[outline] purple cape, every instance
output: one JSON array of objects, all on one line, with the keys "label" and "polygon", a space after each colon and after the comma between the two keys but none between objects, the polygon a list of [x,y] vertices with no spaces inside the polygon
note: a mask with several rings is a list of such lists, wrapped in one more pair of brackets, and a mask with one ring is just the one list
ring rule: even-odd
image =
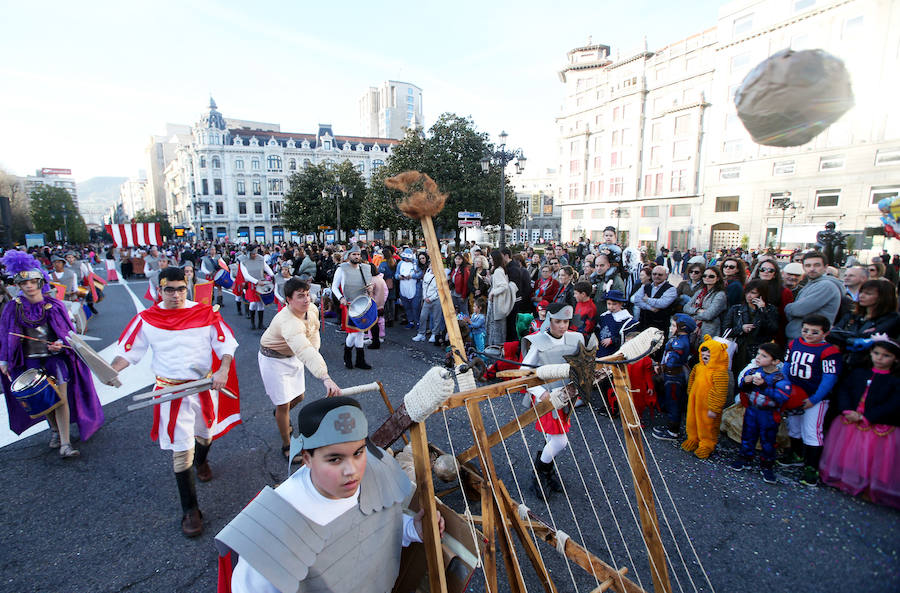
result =
[{"label": "purple cape", "polygon": [[[31,305],[22,295],[6,304],[0,316],[0,360],[5,360],[11,369],[18,369],[24,366],[24,356],[21,339],[9,332],[24,334],[24,328],[17,318],[15,311],[20,301],[30,318],[35,318],[40,307],[49,303],[51,307],[47,312],[47,321],[57,336],[65,342],[69,331],[74,329],[65,307],[61,301],[44,294],[44,303]],[[66,348],[60,352],[68,360],[72,375],[68,388],[67,395],[72,421],[78,425],[81,440],[87,440],[104,422],[103,410],[95,389],[90,370],[75,354],[73,350]],[[22,406],[12,395],[10,380],[4,374],[0,375],[9,418],[10,429],[18,435],[44,419],[42,418],[32,419],[25,412]]]}]

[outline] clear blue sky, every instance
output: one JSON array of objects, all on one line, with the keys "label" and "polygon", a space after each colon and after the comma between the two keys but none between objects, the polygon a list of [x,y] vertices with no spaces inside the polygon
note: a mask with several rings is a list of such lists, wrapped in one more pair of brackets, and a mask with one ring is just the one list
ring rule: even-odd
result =
[{"label": "clear blue sky", "polygon": [[151,134],[163,134],[166,122],[190,124],[197,120],[212,93],[224,116],[279,123],[286,132],[313,132],[318,123],[332,123],[337,134],[359,133],[358,100],[364,89],[387,79],[409,81],[422,87],[426,126],[445,110],[473,117],[477,126],[494,137],[505,128],[511,147],[522,147],[535,167],[554,166],[555,125],[563,90],[557,74],[570,48],[586,43],[588,36],[623,53],[640,45],[645,35],[652,50],[714,25],[721,0],[662,1],[478,2],[435,3],[411,2],[220,2],[193,0],[137,3],[88,1],[76,2],[4,2],[4,28],[0,43],[0,166],[15,174],[29,174],[39,167],[71,168],[77,181],[101,175],[130,176],[145,167],[143,150]]}]

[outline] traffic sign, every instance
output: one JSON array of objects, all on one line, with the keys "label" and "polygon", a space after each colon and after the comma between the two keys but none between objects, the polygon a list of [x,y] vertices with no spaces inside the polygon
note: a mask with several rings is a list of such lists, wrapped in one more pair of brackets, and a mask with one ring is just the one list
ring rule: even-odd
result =
[{"label": "traffic sign", "polygon": [[482,212],[471,212],[461,211],[457,213],[459,219],[482,219]]},{"label": "traffic sign", "polygon": [[467,227],[481,227],[481,220],[477,219],[458,219],[458,225],[460,228]]}]

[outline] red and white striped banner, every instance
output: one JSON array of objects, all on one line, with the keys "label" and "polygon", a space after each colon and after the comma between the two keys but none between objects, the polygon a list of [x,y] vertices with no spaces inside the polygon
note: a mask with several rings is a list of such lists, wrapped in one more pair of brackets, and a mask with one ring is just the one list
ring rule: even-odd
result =
[{"label": "red and white striped banner", "polygon": [[160,227],[159,223],[136,223],[132,224],[120,224],[106,225],[106,230],[113,238],[114,243],[116,247],[136,247],[148,245],[160,246],[163,244],[160,232]]}]

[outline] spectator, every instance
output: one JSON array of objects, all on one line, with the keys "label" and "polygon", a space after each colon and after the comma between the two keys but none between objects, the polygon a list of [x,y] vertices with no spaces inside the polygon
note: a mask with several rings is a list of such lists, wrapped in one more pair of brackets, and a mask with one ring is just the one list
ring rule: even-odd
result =
[{"label": "spectator", "polygon": [[684,306],[683,311],[694,319],[697,325],[696,335],[701,338],[705,333],[713,337],[721,335],[721,319],[727,310],[727,298],[725,293],[724,276],[719,268],[711,266],[704,270],[702,277],[703,288],[696,292],[691,302]]},{"label": "spectator", "polygon": [[559,281],[560,287],[553,302],[560,302],[572,306],[574,310],[575,302],[573,284],[575,274],[574,269],[570,266],[565,266],[560,269],[559,276]]},{"label": "spectator", "polygon": [[469,312],[468,303],[470,280],[470,271],[468,263],[461,253],[457,253],[454,258],[454,266],[450,273],[449,281],[452,300],[456,311],[466,316]]},{"label": "spectator", "polygon": [[541,267],[540,256],[537,254],[532,254],[529,259],[527,270],[533,287],[540,277],[541,271],[542,265]]},{"label": "spectator", "polygon": [[875,341],[871,349],[871,369],[864,367],[853,369],[837,387],[835,401],[841,417],[833,422],[825,440],[823,455],[819,466],[822,482],[856,496],[865,493],[873,502],[900,509],[900,464],[897,459],[897,452],[900,448],[900,380],[897,370],[897,362],[900,357],[900,345],[890,340]]},{"label": "spectator", "polygon": [[765,342],[772,341],[778,331],[778,313],[774,305],[765,302],[764,293],[767,287],[765,282],[757,279],[748,282],[744,288],[744,296],[745,302],[729,308],[725,317],[722,330],[731,330],[730,338],[734,340],[737,347],[733,355],[731,368],[735,376],[748,364],[755,358],[759,345]]},{"label": "spectator", "polygon": [[425,271],[421,283],[421,289],[422,307],[418,325],[418,332],[411,340],[416,341],[426,341],[426,332],[430,331],[429,342],[436,343],[440,334],[445,326],[443,316],[436,279],[433,268],[439,267],[438,273],[443,273],[441,261],[435,261],[433,266],[428,267]]},{"label": "spectator", "polygon": [[858,294],[859,298],[853,310],[845,316],[834,327],[841,331],[841,339],[847,341],[846,363],[852,368],[866,365],[870,355],[863,349],[865,345],[856,341],[867,340],[878,334],[884,334],[895,341],[900,335],[900,313],[897,312],[898,304],[897,292],[893,285],[885,279],[866,280],[861,286]]},{"label": "spectator", "polygon": [[641,309],[639,320],[641,329],[652,327],[659,329],[668,337],[670,325],[670,319],[676,308],[677,289],[668,282],[668,271],[666,267],[658,265],[651,271],[651,284],[645,285],[634,294],[634,304],[636,308]]},{"label": "spectator", "polygon": [[728,307],[733,306],[740,303],[743,299],[743,285],[746,278],[746,270],[744,261],[739,256],[728,256],[722,260],[721,267],[724,275]]},{"label": "spectator", "polygon": [[414,260],[414,253],[408,246],[401,254],[401,261],[398,265],[395,271],[395,277],[399,282],[399,295],[405,314],[407,321],[406,329],[410,329],[417,328],[419,319],[416,299],[417,295],[417,266]]},{"label": "spectator", "polygon": [[493,269],[488,299],[489,299],[487,317],[488,321],[487,344],[492,345],[502,345],[506,340],[506,318],[512,311],[514,302],[509,285],[510,281],[505,269],[503,258],[499,250],[493,250],[491,254]]},{"label": "spectator", "polygon": [[549,303],[554,301],[560,288],[560,284],[552,275],[552,269],[550,265],[545,264],[541,269],[541,277],[534,286],[532,301],[535,306],[543,300],[545,300]]},{"label": "spectator", "polygon": [[548,258],[548,263],[551,268],[551,273],[553,278],[558,280],[559,272],[561,267],[559,258],[554,255]]},{"label": "spectator", "polygon": [[390,246],[385,246],[382,251],[383,260],[378,264],[377,271],[381,274],[388,289],[388,294],[385,306],[385,323],[387,327],[392,327],[396,312],[397,287],[395,287],[395,276],[397,269],[397,262],[394,253],[394,249]]},{"label": "spectator", "polygon": [[585,260],[582,267],[582,274],[578,278],[577,282],[585,282],[592,285],[595,277],[595,270],[593,260]]},{"label": "spectator", "polygon": [[620,290],[612,289],[606,292],[606,311],[598,315],[597,327],[595,332],[599,343],[597,356],[600,357],[612,354],[621,346],[623,339],[621,332],[626,323],[632,319],[632,315],[624,308],[626,298]]},{"label": "spectator", "polygon": [[814,251],[804,254],[802,265],[807,281],[796,297],[795,301],[785,306],[785,313],[787,320],[785,331],[786,339],[792,340],[800,336],[802,319],[808,315],[817,314],[821,315],[833,323],[841,305],[842,285],[838,279],[825,275],[825,256],[820,252]]},{"label": "spectator", "polygon": [[569,265],[569,261],[567,252],[565,248],[561,245],[557,245],[554,250],[555,256],[560,266],[564,266]]},{"label": "spectator", "polygon": [[694,295],[702,288],[702,274],[705,266],[697,263],[687,265],[686,278],[678,285],[677,290],[679,301],[682,307],[689,302]]},{"label": "spectator", "polygon": [[596,265],[595,280],[591,283],[595,285],[594,300],[598,314],[602,314],[606,309],[607,293],[612,290],[616,290],[624,294],[625,290],[625,284],[620,272],[618,263],[619,259],[615,253],[611,252],[602,252],[595,257],[594,262]]},{"label": "spectator", "polygon": [[597,312],[595,304],[591,299],[591,285],[586,282],[578,282],[573,285],[573,292],[576,303],[574,311],[573,324],[573,329],[582,333],[587,343],[595,327]]},{"label": "spectator", "polygon": [[482,297],[486,299],[490,286],[490,274],[488,267],[487,259],[479,253],[473,254],[473,267],[470,273],[469,283],[470,282],[469,292],[473,299],[477,299]]},{"label": "spectator", "polygon": [[845,269],[843,284],[844,282],[845,292],[854,302],[857,302],[860,288],[864,282],[868,279],[866,268],[859,266],[852,266]]},{"label": "spectator", "polygon": [[515,283],[517,287],[517,292],[512,313],[508,316],[507,327],[507,335],[515,335],[515,322],[519,313],[532,313],[534,309],[531,302],[532,291],[532,287],[527,270],[522,265],[521,255],[517,254],[514,258],[508,247],[504,247],[501,252],[505,265],[506,271],[510,281]]},{"label": "spectator", "polygon": [[885,255],[880,257],[878,256],[872,258],[872,264],[876,263],[881,265],[881,275],[895,285],[897,284],[898,274],[894,267],[890,265],[889,256]]},{"label": "spectator", "polygon": [[783,285],[782,278],[774,258],[765,258],[757,266],[751,279],[758,279],[765,282],[765,287],[760,291],[765,302],[774,306],[778,312],[778,329],[775,340],[782,345],[786,345],[787,341],[784,335],[784,331],[787,321],[784,311],[786,306],[794,300],[794,295],[789,288]]},{"label": "spectator", "polygon": [[869,265],[867,269],[869,279],[876,279],[885,278],[885,266],[879,261],[876,260],[879,258],[873,258],[873,261]]},{"label": "spectator", "polygon": [[796,297],[800,289],[800,283],[803,273],[803,265],[797,262],[789,262],[782,270],[782,284],[789,289],[794,297]]}]

